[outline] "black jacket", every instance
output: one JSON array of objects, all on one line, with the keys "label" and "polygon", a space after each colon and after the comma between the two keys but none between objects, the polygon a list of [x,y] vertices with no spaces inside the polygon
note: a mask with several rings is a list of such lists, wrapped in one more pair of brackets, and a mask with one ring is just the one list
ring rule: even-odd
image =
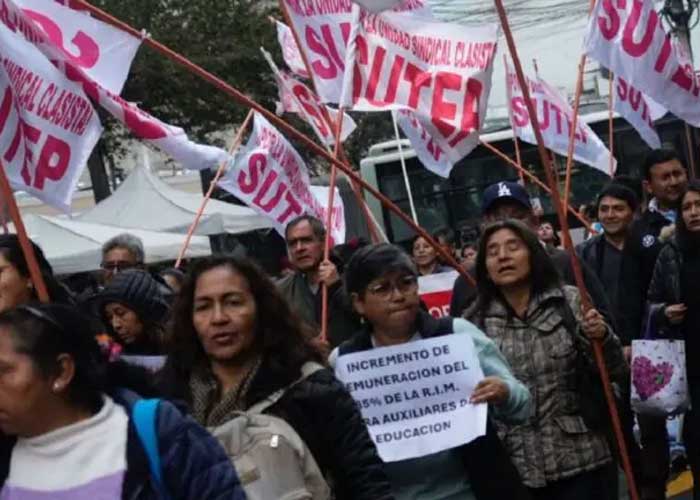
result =
[{"label": "black jacket", "polygon": [[[172,500],[244,500],[245,496],[237,475],[226,454],[217,441],[203,428],[188,417],[184,417],[170,402],[162,401],[159,407],[157,418],[157,430],[163,482]],[[122,500],[162,500],[151,482],[151,472],[145,452],[131,420],[128,427],[127,448],[127,469],[124,479]],[[14,440],[4,436],[0,441],[0,488],[9,475],[9,466]],[[134,393],[123,390],[113,396],[116,403],[122,406],[130,417],[133,405],[140,398]]]},{"label": "black jacket", "polygon": [[[610,324],[614,326],[615,322],[612,317],[610,304],[603,287],[595,273],[585,263],[581,261],[584,281],[596,309],[608,320]],[[450,307],[450,314],[455,317],[461,317],[463,313],[473,302],[477,296],[477,289],[460,274],[455,281]],[[563,284],[574,286],[576,285],[570,254],[564,250],[548,248],[548,252],[563,281]],[[473,268],[467,271],[472,277],[477,276]]]},{"label": "black jacket", "polygon": [[633,223],[625,243],[621,273],[621,280],[625,287],[620,290],[619,304],[621,325],[619,325],[619,336],[624,345],[629,345],[633,339],[640,338],[645,320],[645,303],[655,264],[662,247],[659,237],[662,229],[672,224],[664,216],[654,210],[647,210],[642,216]]},{"label": "black jacket", "polygon": [[[381,459],[362,419],[361,413],[350,395],[329,369],[322,369],[290,388],[279,401],[265,412],[283,419],[296,431],[309,448],[316,461],[331,485],[337,500],[388,500],[393,498],[389,481],[384,472]],[[278,390],[291,384],[300,377],[300,373],[292,378],[277,372],[264,362],[253,379],[246,400],[246,406],[250,407]]]},{"label": "black jacket", "polygon": [[[512,463],[495,430],[489,422],[487,429],[487,434],[459,448],[466,472],[475,495],[480,500],[526,500],[530,498],[530,494],[522,482],[515,467]],[[452,333],[452,322],[453,318],[449,317],[438,320],[434,318],[428,313],[421,311],[418,318],[417,327],[419,332],[423,338],[431,338]],[[370,331],[366,328],[358,332],[354,336],[339,347],[339,355],[349,354],[373,349]]]}]

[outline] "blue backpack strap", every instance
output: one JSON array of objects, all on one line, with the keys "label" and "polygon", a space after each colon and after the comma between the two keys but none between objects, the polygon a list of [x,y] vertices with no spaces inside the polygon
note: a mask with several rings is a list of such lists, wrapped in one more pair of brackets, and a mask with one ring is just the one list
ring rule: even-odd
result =
[{"label": "blue backpack strap", "polygon": [[132,415],[134,426],[148,458],[149,465],[154,485],[162,499],[166,500],[170,498],[165,488],[162,478],[162,469],[158,443],[157,424],[157,410],[161,399],[140,399],[134,405],[132,411]]}]

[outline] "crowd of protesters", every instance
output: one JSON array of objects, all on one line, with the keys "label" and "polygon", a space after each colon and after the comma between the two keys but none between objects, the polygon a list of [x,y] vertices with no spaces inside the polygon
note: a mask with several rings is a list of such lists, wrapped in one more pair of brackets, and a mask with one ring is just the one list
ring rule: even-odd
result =
[{"label": "crowd of protesters", "polygon": [[[621,460],[594,360],[593,343],[599,341],[616,396],[625,442],[642,500],[663,500],[671,468],[666,417],[634,413],[630,405],[630,342],[649,335],[685,340],[688,387],[691,401],[700,403],[700,341],[695,338],[700,327],[700,184],[690,181],[681,160],[672,150],[651,151],[642,167],[642,191],[629,179],[615,179],[599,193],[592,211],[598,226],[576,248],[588,297],[577,288],[573,263],[552,222],[541,221],[525,188],[517,182],[500,181],[484,190],[479,235],[455,248],[452,230],[438,229],[433,238],[460,263],[472,280],[459,275],[454,284],[449,316],[437,318],[428,313],[418,291],[422,277],[452,270],[427,239],[418,236],[405,248],[387,243],[355,243],[324,260],[326,232],[322,222],[305,214],[287,225],[285,239],[291,270],[275,279],[251,260],[215,255],[190,263],[187,270],[149,271],[142,242],[126,233],[104,244],[101,282],[73,292],[56,278],[40,247],[32,244],[51,303],[41,304],[18,238],[9,234],[0,237],[0,498],[11,500],[72,499],[267,499],[439,500],[458,499],[617,500]],[[469,337],[485,377],[471,393],[471,404],[489,405],[486,434],[470,443],[418,458],[383,463],[355,401],[333,372],[341,356],[447,335]],[[684,415],[683,440],[688,464],[696,483],[700,485],[700,413],[694,406]],[[327,341],[321,339],[324,288],[328,296]]]}]

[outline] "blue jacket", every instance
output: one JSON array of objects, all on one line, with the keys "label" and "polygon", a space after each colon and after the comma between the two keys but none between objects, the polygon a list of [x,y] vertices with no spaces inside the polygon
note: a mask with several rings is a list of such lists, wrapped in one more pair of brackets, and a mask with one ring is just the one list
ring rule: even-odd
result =
[{"label": "blue jacket", "polygon": [[[157,418],[158,443],[161,459],[163,481],[171,500],[242,500],[246,498],[236,472],[218,441],[192,419],[183,415],[172,403],[161,401]],[[127,442],[127,469],[124,480],[122,500],[162,500],[150,480],[151,473],[146,454],[130,417]],[[14,440],[6,437],[0,440],[0,489],[4,483],[9,473],[9,466]],[[121,390],[112,396],[117,404],[123,406],[128,415],[132,416],[132,407],[139,398],[135,393],[125,390]]]}]

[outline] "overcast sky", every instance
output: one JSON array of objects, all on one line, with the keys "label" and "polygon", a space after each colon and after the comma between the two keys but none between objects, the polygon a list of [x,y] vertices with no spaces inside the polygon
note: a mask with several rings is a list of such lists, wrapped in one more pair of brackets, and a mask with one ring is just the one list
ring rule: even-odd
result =
[{"label": "overcast sky", "polygon": [[[588,0],[504,0],[509,13],[511,23],[514,27],[514,36],[525,71],[530,75],[534,74],[532,59],[537,58],[540,75],[552,85],[566,88],[570,93],[575,88],[578,64],[582,51],[582,46],[587,20]],[[437,17],[466,23],[473,22],[498,22],[492,0],[429,0]],[[493,85],[490,101],[490,106],[503,106],[506,100],[503,54],[507,50],[505,38],[501,34],[493,79]],[[691,37],[697,66],[697,60],[700,55],[700,26],[696,26],[691,33]],[[602,79],[601,93],[607,95],[607,82]],[[657,7],[663,6],[663,1],[657,1]],[[597,66],[593,61],[591,67]]]}]

